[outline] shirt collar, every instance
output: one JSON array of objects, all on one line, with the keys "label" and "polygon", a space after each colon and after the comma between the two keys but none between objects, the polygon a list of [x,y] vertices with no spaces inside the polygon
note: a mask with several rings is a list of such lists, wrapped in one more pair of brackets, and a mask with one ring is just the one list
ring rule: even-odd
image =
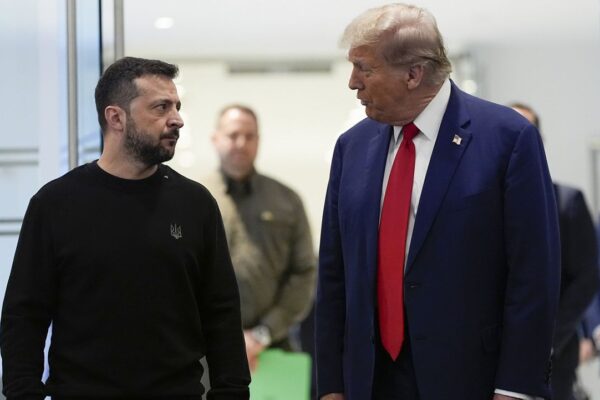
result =
[{"label": "shirt collar", "polygon": [[227,175],[223,169],[220,170],[224,182],[227,194],[234,195],[247,195],[251,194],[254,187],[256,183],[256,171],[253,169],[249,175],[244,179],[240,181],[235,180]]},{"label": "shirt collar", "polygon": [[[451,90],[450,80],[446,79],[440,88],[438,92],[421,113],[416,118],[413,122],[428,140],[435,142],[441,125],[442,120],[448,104]],[[394,139],[397,143],[401,132],[402,126],[394,126]]]}]

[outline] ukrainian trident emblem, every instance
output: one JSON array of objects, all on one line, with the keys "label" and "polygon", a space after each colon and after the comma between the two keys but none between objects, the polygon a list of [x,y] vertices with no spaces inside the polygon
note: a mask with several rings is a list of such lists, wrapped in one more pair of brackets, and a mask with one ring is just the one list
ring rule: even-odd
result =
[{"label": "ukrainian trident emblem", "polygon": [[182,238],[182,228],[176,224],[171,224],[170,227],[171,236],[175,238],[176,240]]}]

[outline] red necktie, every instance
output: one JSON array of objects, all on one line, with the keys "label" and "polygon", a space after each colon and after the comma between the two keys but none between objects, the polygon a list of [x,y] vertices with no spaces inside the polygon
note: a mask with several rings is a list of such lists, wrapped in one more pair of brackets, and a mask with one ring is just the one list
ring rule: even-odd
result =
[{"label": "red necktie", "polygon": [[415,161],[415,147],[412,140],[420,130],[411,122],[403,127],[402,131],[403,137],[392,167],[386,189],[379,228],[377,289],[380,335],[383,346],[394,360],[398,357],[404,338],[403,282],[407,235]]}]

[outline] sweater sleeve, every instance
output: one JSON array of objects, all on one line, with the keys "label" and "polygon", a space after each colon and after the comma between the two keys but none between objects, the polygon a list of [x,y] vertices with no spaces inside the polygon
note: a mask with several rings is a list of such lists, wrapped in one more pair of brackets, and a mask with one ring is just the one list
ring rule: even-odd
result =
[{"label": "sweater sleeve", "polygon": [[220,400],[249,399],[249,390],[250,376],[247,361],[241,323],[240,302],[237,285],[229,253],[221,216],[215,201],[212,199],[210,221],[207,225],[206,243],[207,255],[206,272],[207,279],[202,291],[201,313],[206,341],[206,352],[211,388],[207,395],[207,400]]},{"label": "sweater sleeve", "polygon": [[44,399],[44,385],[41,380],[44,366],[44,344],[55,303],[56,279],[49,214],[40,198],[36,195],[31,199],[24,218],[5,295],[0,325],[0,346],[3,364],[3,391],[8,399]]}]

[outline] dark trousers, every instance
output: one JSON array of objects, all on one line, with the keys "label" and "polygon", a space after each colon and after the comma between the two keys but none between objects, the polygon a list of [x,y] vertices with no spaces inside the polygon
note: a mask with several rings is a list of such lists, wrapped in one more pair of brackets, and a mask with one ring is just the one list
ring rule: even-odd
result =
[{"label": "dark trousers", "polygon": [[413,363],[409,337],[407,336],[404,341],[402,349],[397,359],[394,362],[383,347],[379,338],[376,339],[375,364],[373,384],[373,400],[419,400],[419,397]]},{"label": "dark trousers", "polygon": [[553,357],[551,381],[551,385],[553,394],[553,400],[574,400],[573,388],[576,378],[576,369],[578,364],[579,352],[579,341],[578,337],[575,333],[573,336],[560,352],[555,353]]}]

